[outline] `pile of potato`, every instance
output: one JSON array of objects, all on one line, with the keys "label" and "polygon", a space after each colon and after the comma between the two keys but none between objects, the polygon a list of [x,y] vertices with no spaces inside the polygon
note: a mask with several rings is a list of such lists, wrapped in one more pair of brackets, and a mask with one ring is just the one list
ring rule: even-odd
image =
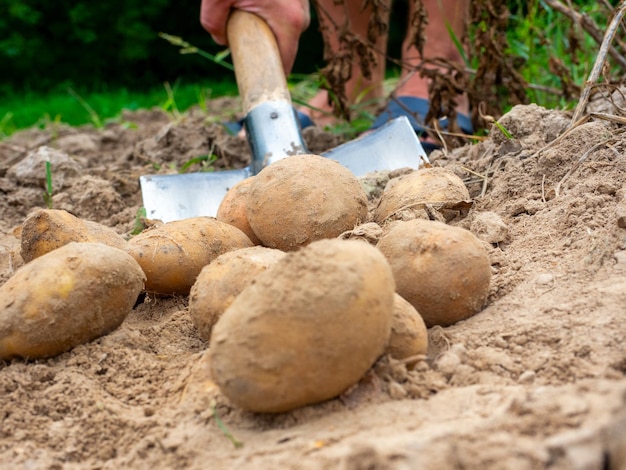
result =
[{"label": "pile of potato", "polygon": [[[22,228],[22,256],[27,263],[0,289],[0,359],[48,357],[110,332],[124,320],[142,291],[163,295],[189,295],[189,315],[209,347],[205,356],[215,381],[229,401],[249,411],[277,413],[336,397],[356,383],[384,353],[406,362],[423,359],[428,351],[427,327],[449,325],[480,312],[486,302],[491,276],[490,260],[482,243],[467,230],[443,223],[463,214],[454,211],[471,203],[462,181],[452,173],[439,168],[425,168],[391,181],[376,207],[368,209],[368,198],[357,179],[337,162],[313,155],[300,155],[281,160],[232,188],[220,206],[217,218],[201,217],[157,225],[127,241],[110,229],[78,219],[65,211],[39,210],[27,217]],[[341,235],[366,222],[379,228],[376,239],[350,240]]]}]

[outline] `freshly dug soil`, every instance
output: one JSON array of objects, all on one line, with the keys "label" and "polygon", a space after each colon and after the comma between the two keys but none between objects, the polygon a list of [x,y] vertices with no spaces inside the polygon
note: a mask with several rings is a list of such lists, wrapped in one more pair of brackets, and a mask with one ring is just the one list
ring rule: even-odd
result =
[{"label": "freshly dug soil", "polygon": [[[189,314],[187,297],[145,295],[120,327],[103,337],[47,360],[0,362],[0,469],[222,469],[245,468],[318,469],[444,469],[448,468],[513,469],[626,469],[626,140],[622,127],[603,121],[586,123],[555,141],[568,127],[569,116],[532,105],[516,108],[500,120],[516,139],[507,140],[494,128],[488,141],[431,156],[432,164],[450,169],[464,179],[474,205],[448,223],[472,230],[487,246],[493,272],[487,307],[475,316],[451,326],[430,328],[428,360],[408,365],[383,356],[358,384],[336,399],[277,415],[252,414],[229,404],[211,380],[204,355],[208,345],[196,332]],[[137,177],[143,174],[173,172],[192,158],[214,152],[216,169],[246,166],[249,156],[245,142],[227,134],[217,122],[232,101],[213,101],[208,116],[195,109],[178,120],[157,110],[131,113],[102,129],[65,127],[25,130],[0,143],[0,283],[4,283],[21,264],[19,226],[30,212],[44,205],[45,158],[53,162],[53,207],[108,226],[129,239],[142,203]],[[317,153],[338,144],[340,139],[316,128],[304,133],[311,150]],[[387,174],[367,179],[371,194],[370,215]],[[351,234],[374,242],[378,232],[364,229]],[[428,213],[437,219],[436,208]]]}]

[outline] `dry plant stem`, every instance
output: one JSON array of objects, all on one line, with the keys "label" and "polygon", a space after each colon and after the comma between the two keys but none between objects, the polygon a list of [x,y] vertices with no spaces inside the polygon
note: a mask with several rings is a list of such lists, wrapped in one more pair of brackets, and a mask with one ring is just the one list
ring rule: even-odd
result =
[{"label": "dry plant stem", "polygon": [[619,124],[626,125],[626,117],[619,116],[615,115],[611,115],[602,113],[591,113],[590,112],[589,117],[594,118],[601,119]]},{"label": "dry plant stem", "polygon": [[324,39],[324,58],[327,64],[321,72],[325,82],[321,87],[329,91],[329,98],[327,105],[331,105],[335,115],[350,119],[350,107],[358,97],[365,99],[379,99],[382,95],[382,81],[384,77],[385,55],[387,40],[386,32],[389,18],[389,0],[371,0],[364,2],[356,2],[349,0],[317,0],[313,2],[318,14],[320,25],[320,30]]},{"label": "dry plant stem", "polygon": [[469,173],[479,178],[481,181],[486,179],[487,177],[487,176],[480,173],[474,171],[464,166],[460,166],[460,168]]},{"label": "dry plant stem", "polygon": [[[622,0],[611,22],[608,26],[593,67],[581,93],[581,96],[573,115],[570,127],[574,127],[575,124],[580,118],[584,112],[592,89],[600,76],[606,59],[607,52],[609,51],[611,43],[623,16],[626,11],[626,0]],[[624,63],[622,63],[622,67],[626,67],[626,58]]]},{"label": "dry plant stem", "polygon": [[591,116],[589,115],[585,115],[577,121],[574,124],[555,139],[534,153],[527,158],[533,158],[538,156],[544,151],[554,146],[559,142],[574,129],[579,126],[590,120]]},{"label": "dry plant stem", "polygon": [[524,158],[533,158],[538,156],[542,152],[554,146],[559,142],[574,129],[590,120],[592,118],[602,119],[610,122],[614,122],[620,124],[626,125],[626,118],[618,116],[601,113],[591,113],[582,117],[569,128],[565,132],[555,139],[528,157]]},{"label": "dry plant stem", "polygon": [[596,150],[604,146],[608,146],[612,143],[618,140],[612,136],[611,138],[597,144],[592,147],[583,154],[576,163],[562,178],[555,186],[555,197],[558,197],[560,193],[560,189],[562,185],[578,168],[589,156],[592,153]]},{"label": "dry plant stem", "polygon": [[478,178],[474,180],[470,179],[464,179],[463,182],[467,185],[477,183],[481,183],[481,198],[486,191],[486,183],[488,178],[487,174],[481,174],[474,171],[466,167],[461,165],[460,168],[465,171],[477,177]]},{"label": "dry plant stem", "polygon": [[[611,103],[614,107],[620,114],[625,115],[626,113],[626,108],[624,108],[615,103],[615,100],[612,93],[609,95],[609,99]],[[626,97],[623,92],[619,87],[613,85],[614,91],[616,91],[620,94],[622,98],[622,102],[626,101]]]},{"label": "dry plant stem", "polygon": [[417,354],[419,355],[415,355],[411,356],[398,360],[391,358],[390,357],[392,363],[395,364],[409,364],[414,362],[425,361],[427,358],[427,356],[423,354]]},{"label": "dry plant stem", "polygon": [[442,134],[442,132],[439,127],[439,125],[437,121],[433,121],[434,129],[437,135],[437,137],[442,144],[441,151],[447,156],[449,155],[449,151],[447,143]]},{"label": "dry plant stem", "polygon": [[[603,41],[603,37],[602,30],[588,17],[565,5],[558,0],[545,0],[546,5],[547,4],[555,10],[569,17],[573,22],[579,25],[600,45]],[[608,51],[613,58],[619,63],[621,67],[626,67],[626,58],[616,49],[609,45]],[[621,16],[619,12],[614,19],[614,22],[617,18],[616,27],[621,20]],[[610,28],[606,28],[608,33]],[[618,8],[622,9],[623,5]]]},{"label": "dry plant stem", "polygon": [[[485,174],[485,177],[483,181],[483,184],[480,196],[481,198],[485,196],[487,189],[490,175],[493,176],[507,157],[503,157],[503,158],[496,160],[496,162],[492,162],[489,167]],[[483,156],[487,153],[485,152]],[[494,168],[494,163],[496,164]]]}]

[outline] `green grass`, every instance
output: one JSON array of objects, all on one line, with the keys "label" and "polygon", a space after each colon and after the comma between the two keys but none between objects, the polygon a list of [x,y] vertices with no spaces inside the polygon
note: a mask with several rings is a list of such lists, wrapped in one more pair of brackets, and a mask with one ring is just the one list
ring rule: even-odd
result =
[{"label": "green grass", "polygon": [[[523,1],[517,0],[517,14],[513,14],[510,19],[511,26],[507,35],[510,47],[507,53],[523,58],[524,63],[518,70],[529,84],[539,85],[538,89],[530,87],[527,92],[530,101],[549,108],[570,108],[576,104],[552,93],[544,91],[540,87],[561,89],[561,81],[558,76],[550,71],[549,62],[551,58],[561,61],[574,84],[582,86],[587,78],[599,49],[599,44],[587,33],[562,14],[553,10],[540,0]],[[601,2],[574,2],[575,9],[595,21],[602,31],[607,24],[606,10]],[[571,46],[573,40],[579,41],[578,47],[572,53]]]},{"label": "green grass", "polygon": [[74,126],[89,124],[100,127],[108,120],[118,118],[124,109],[129,110],[148,109],[154,107],[160,107],[166,111],[181,112],[194,105],[203,106],[206,99],[221,96],[237,94],[236,86],[234,81],[206,84],[190,84],[180,83],[155,85],[145,90],[131,90],[122,88],[110,90],[86,91],[71,87],[60,88],[49,93],[35,93],[31,92],[7,94],[0,102],[0,138],[5,137],[19,129],[35,126],[43,127],[53,122],[61,122]]}]

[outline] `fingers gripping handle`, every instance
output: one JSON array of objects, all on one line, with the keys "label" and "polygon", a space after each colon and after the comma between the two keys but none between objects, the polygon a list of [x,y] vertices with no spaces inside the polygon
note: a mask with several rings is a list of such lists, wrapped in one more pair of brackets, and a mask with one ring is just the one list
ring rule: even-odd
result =
[{"label": "fingers gripping handle", "polygon": [[227,26],[227,34],[233,60],[238,88],[242,101],[243,110],[246,114],[257,105],[267,101],[279,101],[284,100],[291,104],[291,100],[275,36],[265,21],[255,14],[239,10],[233,10],[229,18]]}]

